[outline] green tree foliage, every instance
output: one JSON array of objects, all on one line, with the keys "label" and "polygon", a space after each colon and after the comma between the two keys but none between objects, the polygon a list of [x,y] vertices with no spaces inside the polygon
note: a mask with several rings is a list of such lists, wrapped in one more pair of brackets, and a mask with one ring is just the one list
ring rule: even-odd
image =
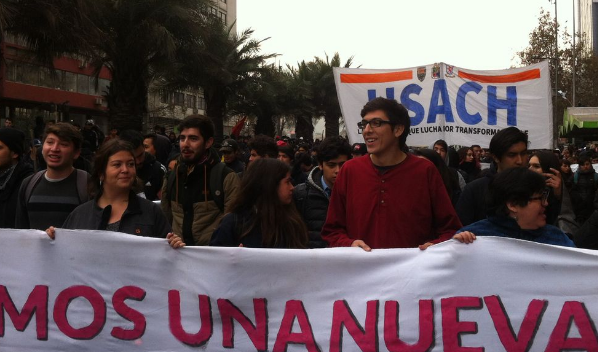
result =
[{"label": "green tree foliage", "polygon": [[[576,106],[598,106],[598,58],[591,53],[583,36],[576,34],[576,47],[573,51],[573,37],[565,30],[559,30],[559,49],[557,53],[555,46],[556,28],[554,19],[549,12],[541,10],[538,25],[530,34],[529,46],[516,54],[523,65],[529,65],[542,60],[549,60],[553,98],[555,137],[558,125],[562,123],[563,111],[572,105],[573,80],[574,64],[576,75]],[[558,82],[555,82],[555,75],[558,71]],[[564,94],[556,92],[557,90]]]},{"label": "green tree foliage", "polygon": [[[312,72],[311,76],[312,82],[312,95],[313,103],[317,110],[317,114],[324,117],[325,123],[326,136],[339,136],[339,121],[342,116],[334,79],[333,70],[334,67],[341,67],[341,60],[339,54],[335,53],[331,59],[326,55],[325,60],[317,57],[313,61],[309,63],[309,67]],[[348,68],[353,64],[353,57],[350,57],[342,67]]]},{"label": "green tree foliage", "polygon": [[267,74],[268,68],[264,66],[265,60],[274,57],[274,54],[260,54],[261,40],[252,39],[253,29],[246,29],[238,35],[232,32],[232,26],[228,27],[217,18],[208,15],[200,25],[200,34],[189,43],[182,46],[178,52],[176,70],[173,74],[166,78],[167,86],[175,88],[199,88],[203,90],[206,101],[206,113],[213,121],[215,125],[215,138],[217,142],[221,141],[223,136],[223,120],[227,113],[227,105],[235,94],[244,91],[244,88],[257,82],[263,74]]}]

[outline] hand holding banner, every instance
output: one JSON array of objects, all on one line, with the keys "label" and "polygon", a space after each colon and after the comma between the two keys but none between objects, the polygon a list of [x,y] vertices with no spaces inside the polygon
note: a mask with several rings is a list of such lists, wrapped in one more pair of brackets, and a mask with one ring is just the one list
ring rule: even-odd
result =
[{"label": "hand holding banner", "polygon": [[0,345],[2,351],[125,351],[188,351],[203,347],[208,351],[342,351],[483,351],[559,351],[563,349],[596,350],[598,346],[594,320],[598,317],[598,281],[594,278],[598,267],[598,257],[594,251],[557,247],[501,238],[483,237],[468,245],[451,241],[432,246],[425,251],[417,249],[396,249],[365,251],[358,248],[339,248],[320,250],[303,250],[188,247],[173,251],[164,240],[99,231],[72,231],[57,229],[56,241],[51,241],[44,232],[29,230],[0,230],[0,311]]}]

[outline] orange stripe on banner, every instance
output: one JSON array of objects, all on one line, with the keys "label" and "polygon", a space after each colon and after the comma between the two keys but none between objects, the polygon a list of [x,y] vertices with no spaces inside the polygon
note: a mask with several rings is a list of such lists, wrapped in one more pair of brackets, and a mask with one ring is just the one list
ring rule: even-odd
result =
[{"label": "orange stripe on banner", "polygon": [[413,71],[400,71],[398,72],[379,73],[373,74],[341,74],[341,83],[379,83],[399,81],[405,80],[409,80],[413,79]]},{"label": "orange stripe on banner", "polygon": [[465,79],[482,83],[513,83],[541,78],[540,69],[533,69],[518,73],[503,75],[491,76],[474,74],[461,71],[458,72],[458,76]]}]

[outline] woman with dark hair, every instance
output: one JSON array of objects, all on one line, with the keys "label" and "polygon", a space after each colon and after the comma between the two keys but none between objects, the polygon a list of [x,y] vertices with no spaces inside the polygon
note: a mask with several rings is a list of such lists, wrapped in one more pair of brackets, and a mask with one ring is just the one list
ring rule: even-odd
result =
[{"label": "woman with dark hair", "polygon": [[284,162],[269,158],[262,158],[251,162],[243,177],[239,195],[231,207],[232,211],[224,217],[220,225],[213,234],[210,244],[212,246],[239,246],[259,248],[307,248],[308,240],[308,234],[306,226],[292,201],[292,197],[294,188],[291,182],[290,169]]},{"label": "woman with dark hair", "polygon": [[461,189],[459,184],[459,180],[457,174],[452,172],[443,160],[440,154],[435,151],[428,149],[418,149],[413,152],[415,155],[420,156],[432,162],[439,172],[452,203],[454,207],[458,200],[461,193]]},{"label": "woman with dark hair", "polygon": [[473,149],[469,147],[461,147],[457,152],[459,156],[459,163],[458,168],[464,172],[466,176],[466,182],[468,183],[478,178],[480,174],[481,169],[477,161],[476,161]]},{"label": "woman with dark hair", "polygon": [[566,234],[557,227],[547,224],[544,212],[548,203],[547,199],[549,194],[546,190],[545,181],[543,176],[526,168],[517,167],[508,169],[497,174],[489,184],[489,192],[487,200],[488,218],[461,228],[454,237],[461,242],[470,243],[478,236],[489,236],[506,237],[542,243],[571,247],[575,246]]},{"label": "woman with dark hair", "polygon": [[[147,237],[166,238],[171,233],[171,228],[159,205],[137,196],[133,190],[136,182],[136,172],[134,152],[131,144],[119,139],[112,139],[102,145],[96,153],[91,178],[90,192],[95,198],[75,208],[67,218],[61,227],[69,229],[106,230]],[[50,237],[54,239],[54,228],[51,227],[46,231]]]}]

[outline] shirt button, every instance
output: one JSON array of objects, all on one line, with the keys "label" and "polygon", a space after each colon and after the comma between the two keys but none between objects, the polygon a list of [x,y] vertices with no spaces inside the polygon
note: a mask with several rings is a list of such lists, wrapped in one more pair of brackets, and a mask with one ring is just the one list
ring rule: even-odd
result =
[{"label": "shirt button", "polygon": [[385,180],[380,181],[383,183],[385,183]]},{"label": "shirt button", "polygon": [[384,193],[386,191],[382,190],[381,189],[381,193]]},{"label": "shirt button", "polygon": [[383,200],[380,202],[383,204],[386,202]]}]

